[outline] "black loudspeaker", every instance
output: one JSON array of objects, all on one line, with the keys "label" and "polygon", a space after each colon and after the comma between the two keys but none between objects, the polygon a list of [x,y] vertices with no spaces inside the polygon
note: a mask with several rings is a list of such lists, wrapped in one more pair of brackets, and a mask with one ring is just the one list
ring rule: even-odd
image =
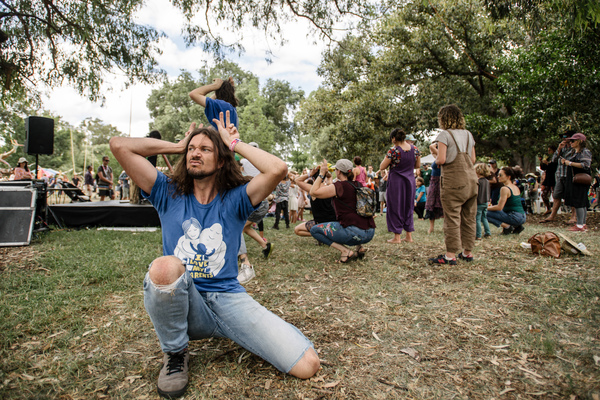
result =
[{"label": "black loudspeaker", "polygon": [[25,119],[26,138],[25,147],[25,152],[30,155],[35,155],[39,154],[46,155],[53,155],[54,137],[54,119],[43,117],[30,116]]},{"label": "black loudspeaker", "polygon": [[0,247],[5,246],[10,246],[27,245],[30,243],[33,229],[36,210],[36,201],[37,193],[35,188],[4,187],[0,187]]}]

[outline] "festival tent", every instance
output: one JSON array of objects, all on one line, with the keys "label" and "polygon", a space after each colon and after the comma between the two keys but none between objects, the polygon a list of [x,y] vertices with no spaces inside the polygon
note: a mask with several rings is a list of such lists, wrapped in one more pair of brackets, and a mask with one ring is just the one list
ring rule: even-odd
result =
[{"label": "festival tent", "polygon": [[52,177],[59,173],[60,172],[49,168],[45,168],[39,167],[38,175],[38,179],[40,179],[44,176],[48,177]]},{"label": "festival tent", "polygon": [[423,157],[421,157],[421,164],[431,164],[435,161],[435,157],[431,154],[428,155]]}]

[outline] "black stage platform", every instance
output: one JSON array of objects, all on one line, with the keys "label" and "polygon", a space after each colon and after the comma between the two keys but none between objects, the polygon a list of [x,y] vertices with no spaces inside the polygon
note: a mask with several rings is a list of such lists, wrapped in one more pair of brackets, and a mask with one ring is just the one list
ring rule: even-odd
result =
[{"label": "black stage platform", "polygon": [[59,204],[49,205],[51,212],[48,216],[49,220],[57,219],[59,223],[66,227],[93,227],[97,226],[120,227],[160,227],[160,222],[158,214],[152,205],[146,204],[140,205],[136,204],[132,204],[127,201],[111,200],[112,201],[82,202],[75,202],[67,204]]}]

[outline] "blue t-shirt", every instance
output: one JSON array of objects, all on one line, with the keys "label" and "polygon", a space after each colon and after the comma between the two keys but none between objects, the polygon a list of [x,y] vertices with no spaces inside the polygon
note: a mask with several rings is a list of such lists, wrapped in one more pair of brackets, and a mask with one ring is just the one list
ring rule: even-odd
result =
[{"label": "blue t-shirt", "polygon": [[237,279],[238,273],[237,257],[243,228],[249,215],[257,208],[253,206],[246,192],[246,184],[217,195],[208,205],[200,204],[193,194],[173,197],[171,192],[174,188],[167,177],[162,172],[157,172],[157,178],[150,195],[142,191],[142,195],[149,199],[158,212],[161,221],[163,241],[163,255],[174,255],[184,262],[194,281],[196,288],[202,292],[245,292]]},{"label": "blue t-shirt", "polygon": [[219,119],[220,112],[224,112],[224,121],[226,121],[226,111],[229,110],[230,112],[230,122],[234,124],[234,126],[238,127],[238,117],[237,112],[235,107],[225,101],[206,97],[206,101],[205,114],[207,118],[209,123],[217,130],[217,125],[213,121],[213,119]]},{"label": "blue t-shirt", "polygon": [[423,194],[420,199],[419,202],[426,202],[426,187],[423,185],[420,186],[416,188],[415,197],[415,201],[417,200],[420,193],[424,193]]}]

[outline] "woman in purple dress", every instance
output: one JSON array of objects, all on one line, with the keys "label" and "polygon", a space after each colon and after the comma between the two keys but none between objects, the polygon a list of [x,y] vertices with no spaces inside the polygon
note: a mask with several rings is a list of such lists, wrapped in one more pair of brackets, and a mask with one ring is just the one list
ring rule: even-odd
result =
[{"label": "woman in purple dress", "polygon": [[394,238],[387,241],[390,243],[402,243],[401,234],[403,230],[407,232],[404,240],[408,242],[413,242],[412,235],[414,228],[413,217],[416,186],[414,173],[414,169],[420,167],[420,154],[417,148],[405,141],[406,134],[402,129],[396,128],[390,132],[390,139],[393,146],[387,153],[380,166],[380,171],[385,170],[389,166],[387,194],[387,211],[386,216],[388,231],[394,232]]}]

